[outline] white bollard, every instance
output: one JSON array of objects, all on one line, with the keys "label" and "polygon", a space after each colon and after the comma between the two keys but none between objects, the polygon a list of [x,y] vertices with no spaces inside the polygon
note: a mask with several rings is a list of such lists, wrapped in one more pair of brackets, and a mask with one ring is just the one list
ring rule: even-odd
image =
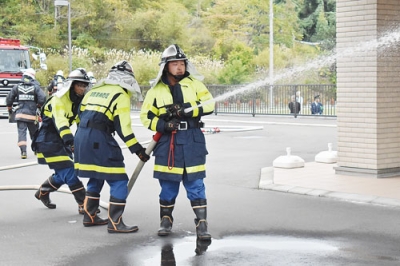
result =
[{"label": "white bollard", "polygon": [[280,156],[273,161],[273,166],[279,168],[285,168],[287,169],[304,167],[304,160],[298,156],[291,155],[291,148],[289,147],[286,148],[287,155],[283,156]]},{"label": "white bollard", "polygon": [[332,151],[332,143],[328,143],[328,151],[324,151],[319,153],[315,156],[315,161],[321,163],[336,163],[337,161],[337,151]]}]

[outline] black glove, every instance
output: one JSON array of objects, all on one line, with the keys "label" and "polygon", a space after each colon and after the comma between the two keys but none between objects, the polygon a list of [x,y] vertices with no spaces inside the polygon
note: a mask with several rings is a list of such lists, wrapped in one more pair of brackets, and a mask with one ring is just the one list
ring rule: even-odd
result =
[{"label": "black glove", "polygon": [[68,147],[66,148],[69,148],[73,154],[74,150],[74,141],[75,140],[71,139],[69,140],[64,144]]},{"label": "black glove", "polygon": [[13,112],[12,107],[7,107],[8,109],[8,113],[11,115]]},{"label": "black glove", "polygon": [[179,120],[178,120],[174,118],[174,119],[170,120],[172,121],[165,122],[164,129],[167,132],[171,132],[178,129],[179,127],[179,122],[180,124]]},{"label": "black glove", "polygon": [[142,147],[139,151],[136,152],[136,154],[139,158],[141,161],[146,162],[150,159],[150,157],[146,152],[145,153],[146,149]]},{"label": "black glove", "polygon": [[187,116],[184,110],[185,109],[184,106],[183,106],[179,104],[173,104],[173,105],[169,107],[169,111],[174,117],[179,118],[187,117]]}]

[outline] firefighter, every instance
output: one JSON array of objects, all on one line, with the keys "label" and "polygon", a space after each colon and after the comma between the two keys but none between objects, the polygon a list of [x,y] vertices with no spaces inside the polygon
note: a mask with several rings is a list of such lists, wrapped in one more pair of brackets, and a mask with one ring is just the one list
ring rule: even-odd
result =
[{"label": "firefighter", "polygon": [[[128,194],[128,177],[125,170],[124,158],[121,149],[113,136],[115,131],[125,143],[131,152],[136,154],[144,163],[150,158],[145,152],[145,148],[138,142],[132,129],[130,111],[130,100],[133,92],[140,93],[140,89],[134,75],[131,65],[126,61],[122,61],[115,64],[111,69],[106,79],[99,81],[88,93],[84,98],[81,104],[79,115],[80,122],[75,139],[75,174],[81,178],[89,178],[84,206],[84,212],[83,225],[87,227],[108,224],[107,229],[109,233],[132,233],[137,231],[139,227],[125,225],[122,219],[122,215],[124,211]],[[108,212],[108,219],[103,219],[96,214],[99,205],[100,193],[106,180],[110,188],[110,196]]]},{"label": "firefighter", "polygon": [[18,101],[18,106],[13,109],[16,109],[15,120],[17,121],[18,135],[18,144],[21,154],[21,159],[27,159],[27,131],[28,129],[31,140],[39,125],[37,114],[37,109],[43,105],[46,99],[46,95],[42,90],[39,83],[35,79],[36,70],[29,68],[23,73],[22,82],[21,82],[13,87],[7,96],[6,101],[7,107],[10,114],[12,113],[13,103]]},{"label": "firefighter", "polygon": [[47,164],[50,169],[54,169],[54,173],[42,184],[35,194],[35,197],[43,203],[47,207],[51,209],[56,209],[56,204],[52,203],[49,196],[50,192],[56,191],[62,184],[67,184],[78,204],[78,212],[83,215],[83,205],[85,197],[85,188],[74,172],[73,151],[74,153],[74,137],[70,128],[72,124],[76,122],[78,108],[82,100],[90,81],[84,69],[78,68],[70,73],[64,85],[54,94],[48,99],[42,109],[42,124],[35,139],[32,144],[32,149],[37,152],[38,164]]},{"label": "firefighter", "polygon": [[94,76],[93,72],[90,71],[89,70],[88,75],[90,79],[90,81],[93,87],[95,85],[97,81],[95,77]]},{"label": "firefighter", "polygon": [[200,128],[202,126],[201,117],[213,113],[214,105],[212,96],[203,83],[194,66],[190,63],[182,50],[176,45],[170,45],[162,54],[158,76],[154,81],[151,88],[147,93],[141,110],[140,117],[144,126],[153,131],[161,132],[163,135],[158,142],[153,153],[155,157],[154,178],[158,179],[162,190],[159,195],[160,211],[160,227],[158,231],[158,236],[165,236],[170,234],[174,219],[172,215],[181,180],[186,190],[187,195],[196,216],[195,221],[197,237],[202,240],[210,240],[211,236],[207,230],[207,202],[203,180],[206,176],[205,161],[208,153],[204,135]]},{"label": "firefighter", "polygon": [[65,81],[65,78],[62,70],[58,70],[51,81],[50,82],[47,88],[49,95],[49,96],[57,92],[57,87],[59,86],[61,87],[63,82]]}]

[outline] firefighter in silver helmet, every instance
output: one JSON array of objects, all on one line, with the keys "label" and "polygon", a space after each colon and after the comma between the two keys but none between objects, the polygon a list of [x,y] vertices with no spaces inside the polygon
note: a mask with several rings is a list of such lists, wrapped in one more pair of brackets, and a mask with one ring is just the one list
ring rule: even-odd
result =
[{"label": "firefighter in silver helmet", "polygon": [[77,116],[78,108],[88,87],[90,81],[84,68],[78,68],[70,73],[63,85],[48,99],[42,109],[42,124],[39,131],[32,144],[32,149],[37,152],[38,164],[47,164],[50,169],[54,169],[54,173],[42,184],[35,194],[35,197],[43,203],[47,207],[51,209],[56,209],[56,204],[52,203],[49,196],[50,192],[56,191],[62,185],[67,183],[78,205],[78,212],[83,215],[83,206],[85,195],[85,188],[74,172],[73,151],[74,153],[74,137],[70,129],[71,125],[77,122]]},{"label": "firefighter in silver helmet", "polygon": [[[125,170],[124,158],[121,149],[113,136],[115,131],[125,143],[131,153],[135,153],[145,163],[149,158],[141,144],[137,140],[131,126],[130,103],[132,93],[140,93],[140,89],[133,73],[132,66],[126,61],[122,61],[115,64],[111,69],[106,79],[99,81],[87,94],[82,101],[79,114],[80,123],[75,138],[75,173],[81,178],[89,178],[84,206],[83,226],[108,225],[107,229],[109,233],[132,233],[137,231],[139,227],[125,225],[122,219],[128,193],[128,177]],[[108,212],[108,219],[103,219],[96,214],[99,205],[100,193],[106,180],[110,188],[110,196]]]},{"label": "firefighter in silver helmet", "polygon": [[189,61],[184,53],[176,44],[169,46],[162,54],[158,76],[152,84],[152,88],[148,91],[142,106],[140,117],[144,126],[153,131],[161,132],[163,134],[156,146],[153,153],[155,157],[154,178],[158,179],[161,187],[161,192],[159,196],[160,210],[160,227],[158,231],[158,236],[166,236],[171,232],[173,221],[172,215],[181,180],[186,190],[187,195],[196,216],[195,221],[197,235],[200,240],[208,240],[212,238],[207,229],[207,202],[203,180],[206,176],[205,165],[207,152],[205,138],[201,130],[201,117],[210,114],[215,110],[212,96],[206,87],[198,78],[198,74],[195,68]]},{"label": "firefighter in silver helmet", "polygon": [[[21,153],[21,159],[27,159],[27,129],[30,137],[32,139],[39,126],[37,113],[37,109],[41,107],[46,100],[46,96],[35,78],[36,72],[33,68],[29,68],[24,71],[21,82],[14,86],[7,95],[6,102],[10,114],[10,116],[15,109],[15,119],[17,123],[18,133],[18,141],[17,145],[19,146]],[[18,102],[17,106],[13,108],[13,102]]]}]

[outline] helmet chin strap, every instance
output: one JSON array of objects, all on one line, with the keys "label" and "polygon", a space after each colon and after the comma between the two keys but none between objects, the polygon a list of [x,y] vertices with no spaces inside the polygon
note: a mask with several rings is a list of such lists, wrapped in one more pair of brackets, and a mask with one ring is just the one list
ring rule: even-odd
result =
[{"label": "helmet chin strap", "polygon": [[178,75],[174,75],[168,71],[168,74],[173,77],[176,81],[179,81],[183,79],[185,75],[186,74]]}]

